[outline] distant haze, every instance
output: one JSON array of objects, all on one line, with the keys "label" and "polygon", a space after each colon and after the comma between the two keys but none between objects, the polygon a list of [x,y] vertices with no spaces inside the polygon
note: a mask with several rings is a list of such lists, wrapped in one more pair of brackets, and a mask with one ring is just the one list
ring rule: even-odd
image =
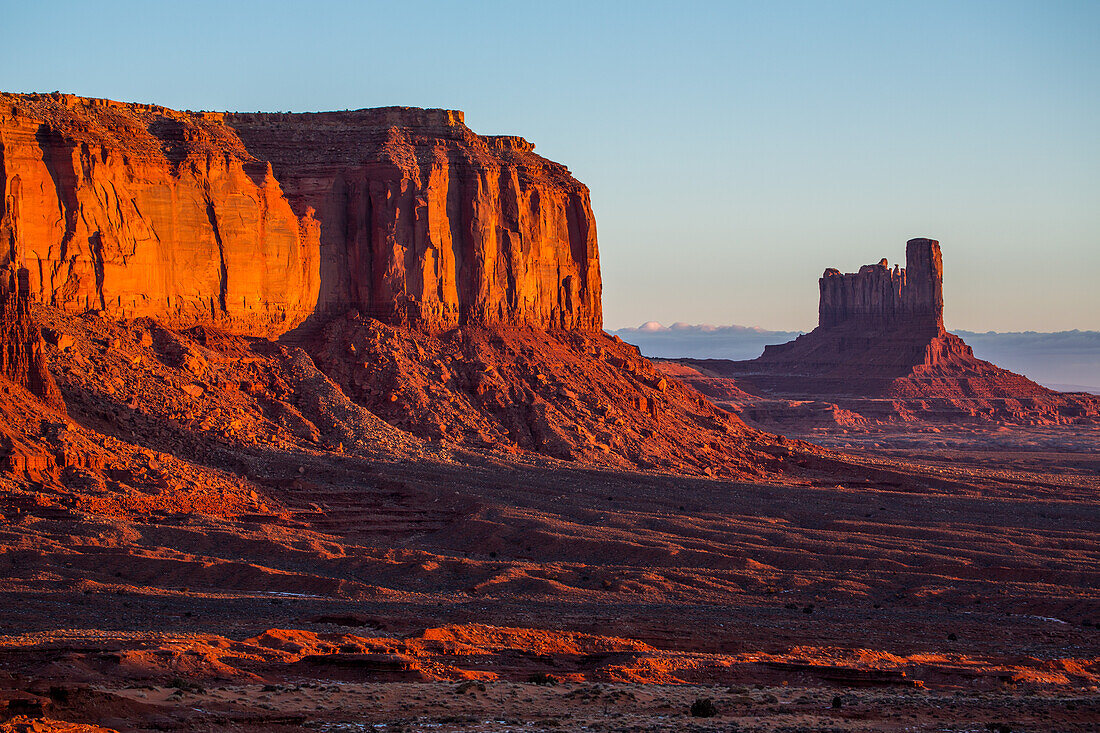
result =
[{"label": "distant haze", "polygon": [[[1087,391],[1100,394],[1100,332],[1095,331],[980,333],[965,331],[953,331],[972,347],[976,356],[1027,377],[1052,389],[1063,391]],[[680,323],[665,327],[654,321],[640,327],[620,329],[609,332],[637,346],[645,356],[669,358],[684,357],[740,360],[753,359],[761,354],[765,345],[784,343],[798,336],[799,332],[770,331],[742,326],[691,325]]]},{"label": "distant haze", "polygon": [[974,330],[1100,330],[1100,1],[998,0],[714,2],[417,2],[204,0],[65,2],[5,2],[0,84],[7,91],[54,91],[160,104],[183,109],[309,111],[396,105],[462,109],[475,132],[522,135],[537,144],[537,152],[567,165],[591,190],[601,244],[606,325],[618,329],[647,320],[759,324],[770,329],[810,329],[816,321],[817,279],[827,266],[853,272],[862,264],[903,258],[906,239],[923,236],[943,242],[947,319]]}]

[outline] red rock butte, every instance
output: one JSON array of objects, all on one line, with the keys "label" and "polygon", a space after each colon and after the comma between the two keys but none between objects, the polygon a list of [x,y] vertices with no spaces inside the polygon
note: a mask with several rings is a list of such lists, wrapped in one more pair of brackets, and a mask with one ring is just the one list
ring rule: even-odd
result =
[{"label": "red rock butte", "polygon": [[[951,421],[989,418],[1019,423],[1096,421],[1100,407],[1095,399],[1085,395],[1065,396],[978,358],[958,336],[946,332],[943,322],[942,257],[938,241],[920,238],[907,241],[906,268],[890,268],[886,259],[848,274],[829,267],[820,279],[819,325],[813,331],[785,344],[767,346],[759,359],[744,361],[682,359],[678,361],[703,375],[678,375],[710,395],[717,388],[711,381],[733,378],[747,405],[752,395],[789,400],[827,400],[869,418],[893,420],[922,416]],[[784,421],[794,419],[782,407]],[[770,404],[764,412],[780,409]]]},{"label": "red rock butte", "polygon": [[[1098,402],[936,399],[923,395],[1042,387],[973,358],[961,341],[943,331],[938,246],[926,240],[911,243],[906,271],[875,264],[854,275],[826,272],[819,329],[740,367],[781,390],[921,391],[920,399],[837,399],[832,406],[749,394],[732,378],[660,370],[631,345],[600,331],[600,272],[586,188],[520,138],[475,136],[456,111],[396,109],[294,115],[193,113],[59,95],[0,95],[0,615],[0,733],[177,730],[653,730],[975,730],[975,721],[1010,720],[1012,729],[1094,730],[1098,704],[1096,533]],[[1052,430],[972,429],[968,438],[923,425],[886,447],[868,405],[887,420],[919,413],[958,423],[980,412],[1081,423]],[[754,429],[738,413],[760,426],[846,425],[843,444],[863,432],[878,451],[847,453]]]},{"label": "red rock butte", "polygon": [[943,334],[942,257],[938,241],[920,238],[908,241],[906,249],[906,268],[896,266],[891,271],[885,258],[875,265],[865,265],[856,273],[844,274],[833,268],[827,269],[820,280],[819,327],[825,329],[841,328],[870,334],[929,333],[938,336]]},{"label": "red rock butte", "polygon": [[27,268],[29,293],[44,303],[75,312],[98,310],[119,318],[150,316],[172,326],[213,324],[233,332],[275,336],[350,308],[369,316],[441,329],[469,323],[596,331],[602,327],[601,292],[596,232],[587,189],[562,166],[533,154],[533,145],[518,137],[477,135],[464,125],[462,112],[397,108],[304,114],[233,114],[181,112],[153,105],[129,104],[57,94],[0,94],[0,262]]}]

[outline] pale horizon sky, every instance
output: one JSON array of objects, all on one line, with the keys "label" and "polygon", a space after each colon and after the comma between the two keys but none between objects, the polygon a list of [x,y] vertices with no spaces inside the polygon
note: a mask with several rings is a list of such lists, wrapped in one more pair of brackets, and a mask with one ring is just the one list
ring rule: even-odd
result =
[{"label": "pale horizon sky", "polygon": [[235,2],[0,2],[8,31],[0,48],[0,90],[64,92],[187,109],[308,111],[398,105],[462,109],[474,132],[526,136],[542,155],[565,164],[591,189],[600,240],[606,325],[610,330],[651,321],[748,325],[777,330],[808,330],[816,323],[817,279],[827,266],[849,271],[884,257],[902,262],[905,240],[922,235],[941,240],[945,263],[946,321],[954,329],[1016,331],[1100,330],[1100,2],[602,2],[515,3]]}]

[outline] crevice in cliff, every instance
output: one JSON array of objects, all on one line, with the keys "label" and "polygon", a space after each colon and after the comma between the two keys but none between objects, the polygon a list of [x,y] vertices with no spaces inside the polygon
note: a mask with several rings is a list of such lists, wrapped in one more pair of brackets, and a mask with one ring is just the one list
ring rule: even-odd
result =
[{"label": "crevice in cliff", "polygon": [[228,272],[224,247],[214,205],[208,196],[206,204],[206,211],[218,251],[219,261],[219,289],[218,300],[220,309],[223,314],[227,312],[227,302]]},{"label": "crevice in cliff", "polygon": [[[38,127],[35,137],[41,152],[41,158],[54,185],[58,203],[60,219],[64,222],[64,232],[58,245],[57,268],[68,260],[68,251],[75,235],[77,215],[79,210],[76,175],[73,166],[72,154],[76,147],[44,122]],[[52,301],[56,306],[57,290],[53,289]],[[73,262],[67,262],[71,271]],[[51,280],[56,273],[51,271]]]},{"label": "crevice in cliff", "polygon": [[100,309],[105,310],[106,308],[104,294],[104,258],[101,232],[95,231],[88,239],[89,249],[92,259],[93,270],[96,286],[95,290],[98,303]]},{"label": "crevice in cliff", "polygon": [[[589,259],[590,219],[587,202],[580,194],[574,193],[569,200],[570,213],[569,218],[570,253],[578,272],[578,288],[580,296],[580,303],[589,302],[588,284],[589,280]],[[579,320],[582,314],[574,313],[573,317]],[[583,314],[587,318],[589,314]]]},{"label": "crevice in cliff", "polygon": [[8,219],[7,202],[8,195],[4,140],[0,134],[0,268],[14,262],[15,256],[14,238],[11,232],[11,224]]},{"label": "crevice in cliff", "polygon": [[451,246],[450,251],[454,279],[455,299],[454,306],[461,320],[463,309],[463,304],[468,299],[462,284],[466,282],[465,271],[466,266],[463,233],[466,229],[464,213],[464,202],[470,199],[466,194],[464,179],[454,173],[459,171],[457,153],[452,149],[448,149],[446,157],[448,167],[447,184],[448,188],[445,204]]},{"label": "crevice in cliff", "polygon": [[357,303],[371,303],[376,284],[374,279],[376,248],[375,235],[377,231],[375,219],[374,193],[372,184],[369,179],[357,186],[358,197],[362,202],[362,208],[356,223],[353,248],[356,256],[356,290],[355,295]]}]

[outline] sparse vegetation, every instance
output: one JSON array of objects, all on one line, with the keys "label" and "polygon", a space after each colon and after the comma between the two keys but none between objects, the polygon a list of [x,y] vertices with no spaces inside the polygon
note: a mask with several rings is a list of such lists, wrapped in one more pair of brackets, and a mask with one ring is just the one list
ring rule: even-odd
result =
[{"label": "sparse vegetation", "polygon": [[716,716],[718,713],[716,706],[711,698],[698,698],[691,704],[690,713],[692,717],[707,718]]}]

